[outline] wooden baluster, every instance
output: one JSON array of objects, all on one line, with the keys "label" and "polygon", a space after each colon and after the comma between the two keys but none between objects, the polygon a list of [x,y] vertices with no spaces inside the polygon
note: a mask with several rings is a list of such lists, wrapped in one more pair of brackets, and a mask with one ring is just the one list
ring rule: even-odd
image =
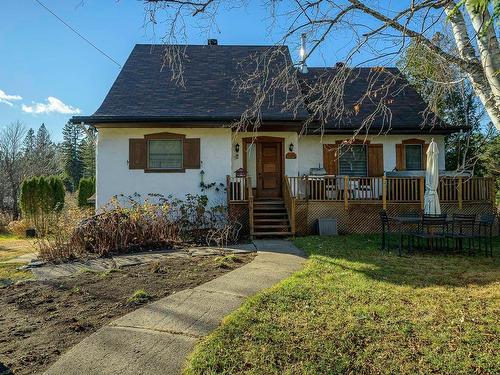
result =
[{"label": "wooden baluster", "polygon": [[382,177],[382,201],[383,209],[386,210],[387,208],[387,180],[385,175],[383,176]]},{"label": "wooden baluster", "polygon": [[425,184],[425,180],[423,176],[421,176],[420,179],[420,204],[422,211],[424,208],[424,202]]},{"label": "wooden baluster", "polygon": [[228,174],[226,177],[226,190],[227,204],[229,207],[230,197],[230,177]]},{"label": "wooden baluster", "polygon": [[462,195],[463,183],[462,176],[459,176],[458,179],[458,203],[459,209],[462,209],[462,204],[463,206],[462,199]]},{"label": "wooden baluster", "polygon": [[344,209],[347,210],[348,208],[348,203],[349,185],[348,187],[349,182],[349,178],[348,176],[344,176]]}]

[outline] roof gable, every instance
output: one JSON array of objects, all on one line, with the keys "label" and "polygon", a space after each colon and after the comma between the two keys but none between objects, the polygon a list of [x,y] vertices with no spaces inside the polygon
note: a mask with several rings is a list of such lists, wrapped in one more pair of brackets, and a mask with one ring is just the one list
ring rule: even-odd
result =
[{"label": "roof gable", "polygon": [[[250,93],[238,93],[236,84],[245,74],[244,68],[253,56],[264,53],[271,48],[283,50],[282,59],[273,60],[271,72],[279,72],[284,65],[291,63],[287,47],[208,45],[198,45],[178,46],[185,56],[182,60],[183,86],[174,80],[172,70],[164,61],[165,48],[160,45],[136,45],[102,104],[92,117],[107,118],[117,117],[133,119],[138,118],[190,119],[195,120],[229,120],[238,119],[244,110],[251,105],[253,98]],[[262,116],[264,120],[295,120],[294,113],[282,110],[285,99],[285,92],[277,92],[272,101],[262,107]],[[307,116],[307,112],[304,110],[298,115]]]}]

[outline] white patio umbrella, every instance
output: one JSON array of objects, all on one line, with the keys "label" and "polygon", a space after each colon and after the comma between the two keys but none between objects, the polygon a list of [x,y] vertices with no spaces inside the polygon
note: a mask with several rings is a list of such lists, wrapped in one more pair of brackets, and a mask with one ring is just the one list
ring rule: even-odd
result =
[{"label": "white patio umbrella", "polygon": [[432,139],[427,151],[427,160],[425,180],[424,209],[424,214],[441,214],[439,199],[437,191],[439,181],[439,177],[438,158],[439,151],[436,142]]}]

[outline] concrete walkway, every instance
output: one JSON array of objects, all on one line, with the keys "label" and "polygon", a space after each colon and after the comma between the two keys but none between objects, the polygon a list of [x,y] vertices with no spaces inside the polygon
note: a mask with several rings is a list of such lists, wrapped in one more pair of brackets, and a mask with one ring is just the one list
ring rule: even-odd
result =
[{"label": "concrete walkway", "polygon": [[187,356],[192,350],[197,341],[218,327],[222,318],[240,306],[246,298],[275,284],[301,268],[305,259],[303,253],[289,242],[281,240],[261,240],[253,242],[258,252],[256,257],[251,263],[195,288],[185,290],[162,299],[130,313],[102,328],[69,350],[48,370],[45,374],[105,374],[133,375],[142,374],[180,374]]}]

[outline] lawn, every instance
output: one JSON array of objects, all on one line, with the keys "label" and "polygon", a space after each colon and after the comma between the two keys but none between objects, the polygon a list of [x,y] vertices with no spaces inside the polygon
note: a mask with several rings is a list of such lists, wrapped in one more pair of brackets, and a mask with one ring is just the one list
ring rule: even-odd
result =
[{"label": "lawn", "polygon": [[186,374],[234,374],[241,373],[264,374],[417,374],[439,373],[444,374],[500,374],[500,270],[498,258],[500,251],[500,239],[495,239],[495,258],[434,255],[414,255],[407,258],[380,252],[378,238],[374,236],[343,236],[330,238],[312,237],[298,238],[294,243],[305,250],[310,257],[304,269],[274,287],[251,298],[238,310],[226,318],[222,326],[197,346],[186,367]]},{"label": "lawn", "polygon": [[35,248],[34,248],[31,240],[16,237],[8,234],[0,234],[0,280],[7,279],[15,281],[32,277],[31,272],[23,271],[18,271],[16,268],[24,264],[22,262],[14,263],[10,262],[6,263],[4,262],[9,261],[19,256],[35,252]]}]

